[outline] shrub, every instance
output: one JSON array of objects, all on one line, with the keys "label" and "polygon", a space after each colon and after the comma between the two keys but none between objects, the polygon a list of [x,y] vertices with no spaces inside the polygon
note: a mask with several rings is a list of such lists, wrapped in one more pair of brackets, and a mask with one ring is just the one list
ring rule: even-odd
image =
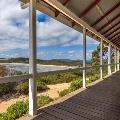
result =
[{"label": "shrub", "polygon": [[74,91],[82,87],[82,80],[73,80],[71,83],[69,88],[67,89],[65,89],[59,92],[59,96],[62,97],[73,91]]},{"label": "shrub", "polygon": [[48,89],[49,89],[47,85],[45,84],[47,83],[37,81],[37,91],[44,91]]},{"label": "shrub", "polygon": [[28,104],[26,102],[20,101],[18,102],[17,102],[9,107],[8,106],[7,112],[8,118],[12,120],[13,118],[13,120],[18,118],[22,116],[28,112]]},{"label": "shrub", "polygon": [[17,102],[9,107],[8,108],[6,113],[2,113],[0,116],[0,120],[14,120],[22,116],[28,112],[28,104],[26,102],[20,101],[18,102]]},{"label": "shrub", "polygon": [[22,75],[24,74],[20,71],[16,71],[16,75]]},{"label": "shrub", "polygon": [[73,80],[75,81],[71,82],[70,87],[69,86],[70,91],[74,91],[82,87],[82,80]]},{"label": "shrub", "polygon": [[[23,82],[19,84],[16,86],[16,92],[21,94],[25,94],[25,95],[29,93],[29,83],[27,82]],[[37,84],[37,90],[39,91],[43,91],[49,89],[45,83],[41,82],[38,81]]]},{"label": "shrub", "polygon": [[99,79],[100,77],[100,75],[96,74],[93,76],[93,75],[89,77],[89,79],[90,83],[95,81]]},{"label": "shrub", "polygon": [[0,120],[8,120],[8,118],[7,113],[4,113],[0,114]]},{"label": "shrub", "polygon": [[70,94],[70,89],[65,89],[59,92],[59,96],[62,97],[68,94],[69,92]]},{"label": "shrub", "polygon": [[37,81],[40,81],[47,84],[53,84],[64,83],[68,83],[72,81],[74,80],[72,79],[78,79],[76,78],[80,77],[81,73],[79,72],[68,72],[64,73],[59,73],[51,75],[49,75],[42,77],[38,78]]},{"label": "shrub", "polygon": [[37,99],[37,103],[38,107],[41,107],[51,102],[52,101],[54,100],[48,96],[46,96],[40,95],[42,96],[38,96]]},{"label": "shrub", "polygon": [[6,83],[4,84],[0,84],[0,97],[1,97],[6,94],[12,93],[15,89],[16,83]]},{"label": "shrub", "polygon": [[23,83],[19,83],[16,87],[16,92],[22,94],[28,94],[29,92],[29,86],[28,82],[21,82]]},{"label": "shrub", "polygon": [[[25,101],[18,101],[20,102],[15,102],[17,103],[13,104],[9,107],[8,108],[6,113],[4,113],[0,114],[0,120],[15,120],[21,117],[26,114],[27,114],[28,110],[28,101],[24,102]],[[44,96],[42,95],[37,97],[37,101],[38,107],[44,106],[45,105],[51,102],[52,101],[54,100],[48,96]]]}]

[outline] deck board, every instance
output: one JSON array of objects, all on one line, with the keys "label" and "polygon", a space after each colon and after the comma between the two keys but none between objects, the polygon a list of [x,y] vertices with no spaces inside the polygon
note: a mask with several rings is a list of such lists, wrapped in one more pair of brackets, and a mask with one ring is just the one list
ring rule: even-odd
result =
[{"label": "deck board", "polygon": [[33,119],[36,120],[120,120],[120,72],[118,72],[94,85],[90,86],[86,89],[80,92],[79,92],[71,97],[69,97],[69,98],[51,105],[46,107],[39,110],[39,112],[38,116]]}]

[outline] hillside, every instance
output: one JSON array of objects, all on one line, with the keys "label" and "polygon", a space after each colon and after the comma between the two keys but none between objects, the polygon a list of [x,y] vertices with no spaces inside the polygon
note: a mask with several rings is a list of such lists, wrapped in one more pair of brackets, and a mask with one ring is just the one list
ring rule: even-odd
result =
[{"label": "hillside", "polygon": [[[57,59],[47,60],[43,60],[37,59],[37,63],[39,64],[50,65],[63,65],[72,66],[76,66],[77,65],[78,66],[82,66],[82,61],[76,60],[62,59]],[[0,63],[29,63],[29,59],[28,58],[24,58],[20,57],[21,58],[16,58],[4,59],[0,59]],[[89,60],[87,63],[88,64],[90,64]]]}]

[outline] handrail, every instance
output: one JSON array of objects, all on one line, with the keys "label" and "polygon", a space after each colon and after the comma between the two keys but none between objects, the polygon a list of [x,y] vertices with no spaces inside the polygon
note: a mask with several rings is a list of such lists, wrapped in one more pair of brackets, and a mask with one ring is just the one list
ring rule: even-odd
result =
[{"label": "handrail", "polygon": [[[80,67],[72,68],[74,69],[71,68],[63,70],[59,70],[53,71],[43,72],[37,73],[37,77],[48,75],[53,74],[59,73],[70,72],[74,72],[78,70],[83,70],[93,68],[100,67],[104,67],[109,65],[112,66],[110,65],[115,65],[120,64],[120,63],[113,63],[115,64],[110,64],[98,65],[92,66]],[[19,75],[11,76],[4,77],[0,77],[0,84],[12,82],[18,82],[28,80],[30,78],[32,78],[32,74],[27,74],[23,75]]]}]

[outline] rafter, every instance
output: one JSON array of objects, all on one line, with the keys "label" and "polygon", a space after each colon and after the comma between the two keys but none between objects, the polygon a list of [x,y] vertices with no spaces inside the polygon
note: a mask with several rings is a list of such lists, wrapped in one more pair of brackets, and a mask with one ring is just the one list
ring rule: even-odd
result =
[{"label": "rafter", "polygon": [[110,24],[118,18],[120,17],[120,13],[119,13],[114,17],[109,21],[109,22],[105,24],[97,30],[99,32],[100,31]]},{"label": "rafter", "polygon": [[119,21],[114,25],[112,26],[108,29],[101,34],[103,35],[107,33],[118,25],[120,24],[120,21]]},{"label": "rafter", "polygon": [[102,16],[91,25],[94,26],[97,24],[107,16],[116,9],[120,6],[120,2],[119,2],[114,6]]},{"label": "rafter", "polygon": [[[88,15],[88,11],[89,12],[102,0],[96,0],[86,8],[79,16],[79,18],[83,18],[87,13]],[[74,21],[72,24],[72,28],[75,24],[75,23]]]},{"label": "rafter", "polygon": [[119,38],[120,36],[120,34],[113,39],[111,40],[113,41]]},{"label": "rafter", "polygon": [[117,45],[120,45],[120,39],[116,39],[118,40],[112,41],[112,42]]},{"label": "rafter", "polygon": [[120,26],[118,27],[105,36],[106,37],[108,37],[112,34],[118,31],[119,29],[120,31]]},{"label": "rafter", "polygon": [[[64,0],[63,4],[64,6],[67,5],[70,0]],[[56,18],[60,13],[60,12],[56,10],[55,15]]]},{"label": "rafter", "polygon": [[120,36],[119,35],[116,39],[110,40],[112,41],[116,41],[120,40]]},{"label": "rafter", "polygon": [[118,37],[116,36],[120,35],[120,31],[119,31],[111,37],[107,38],[110,39],[112,39]]}]

